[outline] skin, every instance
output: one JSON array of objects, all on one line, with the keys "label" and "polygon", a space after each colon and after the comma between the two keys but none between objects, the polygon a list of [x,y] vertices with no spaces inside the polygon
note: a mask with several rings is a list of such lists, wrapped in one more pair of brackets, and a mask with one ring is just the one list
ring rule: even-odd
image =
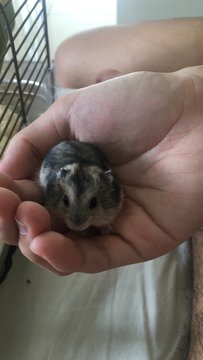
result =
[{"label": "skin", "polygon": [[182,68],[195,65],[199,65],[203,63],[203,49],[202,45],[203,31],[203,18],[188,18],[184,19],[174,19],[151,22],[144,22],[138,23],[132,26],[111,26],[94,29],[73,35],[60,44],[56,52],[55,63],[56,80],[61,87],[79,88],[113,77],[137,71],[172,72]]},{"label": "skin", "polygon": [[[196,67],[168,74],[141,72],[120,77],[68,94],[61,98],[37,120],[14,137],[10,144],[3,160],[0,164],[0,170],[18,181],[14,182],[1,174],[0,203],[1,230],[2,238],[14,244],[18,243],[22,253],[32,261],[61,275],[70,274],[74,272],[97,272],[158,257],[174,248],[187,238],[203,224],[203,175],[202,171],[203,157],[203,126],[202,122],[203,110],[203,67]],[[112,234],[104,235],[95,235],[88,237],[72,233],[64,234],[62,229],[55,229],[52,225],[52,220],[47,210],[33,200],[39,201],[40,196],[32,179],[44,156],[48,149],[66,137],[94,144],[104,153],[123,187],[125,192],[124,206],[120,214],[112,226]],[[21,232],[25,235],[19,235],[15,217],[21,225]]]}]

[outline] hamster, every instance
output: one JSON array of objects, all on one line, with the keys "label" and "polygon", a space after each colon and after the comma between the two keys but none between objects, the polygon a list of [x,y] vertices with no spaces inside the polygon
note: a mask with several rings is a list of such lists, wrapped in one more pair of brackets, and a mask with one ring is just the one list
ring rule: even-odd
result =
[{"label": "hamster", "polygon": [[67,227],[72,230],[77,231],[83,231],[91,226],[98,227],[103,227],[111,224],[121,209],[123,198],[123,190],[114,176],[103,154],[92,145],[83,142],[66,140],[53,147],[44,158],[39,173],[39,183],[45,195],[45,205],[51,210],[56,210],[63,218]]}]

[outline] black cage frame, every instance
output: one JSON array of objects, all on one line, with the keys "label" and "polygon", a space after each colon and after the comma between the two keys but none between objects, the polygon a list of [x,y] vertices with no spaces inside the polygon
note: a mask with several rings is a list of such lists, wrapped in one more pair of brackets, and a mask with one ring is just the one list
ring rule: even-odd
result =
[{"label": "black cage frame", "polygon": [[[11,0],[5,0],[0,2],[0,34],[1,38],[0,59],[1,72],[0,73],[0,105],[4,104],[3,111],[0,116],[0,159],[3,154],[8,143],[11,137],[21,129],[27,122],[27,115],[35,99],[37,93],[44,80],[47,73],[51,73],[51,65],[49,48],[46,7],[45,0],[18,0],[18,4]],[[26,13],[23,18],[22,13]],[[15,120],[13,116],[15,113]]]}]

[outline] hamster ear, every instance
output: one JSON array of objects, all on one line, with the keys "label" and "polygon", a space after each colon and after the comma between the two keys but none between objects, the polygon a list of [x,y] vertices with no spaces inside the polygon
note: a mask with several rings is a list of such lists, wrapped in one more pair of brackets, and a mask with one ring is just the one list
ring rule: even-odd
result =
[{"label": "hamster ear", "polygon": [[112,174],[112,172],[109,168],[109,170],[107,170],[104,172],[105,176],[108,180],[111,184],[112,183],[114,178]]},{"label": "hamster ear", "polygon": [[59,171],[57,173],[57,179],[59,179],[65,177],[70,171],[71,170],[61,167]]}]

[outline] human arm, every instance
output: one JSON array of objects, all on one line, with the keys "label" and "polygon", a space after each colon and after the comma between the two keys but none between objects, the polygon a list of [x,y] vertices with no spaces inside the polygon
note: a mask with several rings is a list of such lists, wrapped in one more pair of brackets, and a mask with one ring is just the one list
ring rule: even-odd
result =
[{"label": "human arm", "polygon": [[56,52],[55,62],[56,78],[59,85],[63,87],[69,87],[76,88],[86,86],[118,75],[142,70],[160,72],[169,72],[190,66],[203,64],[203,49],[202,45],[203,33],[203,18],[188,18],[184,19],[175,19],[138,23],[132,26],[112,26],[95,29],[83,32],[72,36],[66,39],[58,48]]}]

